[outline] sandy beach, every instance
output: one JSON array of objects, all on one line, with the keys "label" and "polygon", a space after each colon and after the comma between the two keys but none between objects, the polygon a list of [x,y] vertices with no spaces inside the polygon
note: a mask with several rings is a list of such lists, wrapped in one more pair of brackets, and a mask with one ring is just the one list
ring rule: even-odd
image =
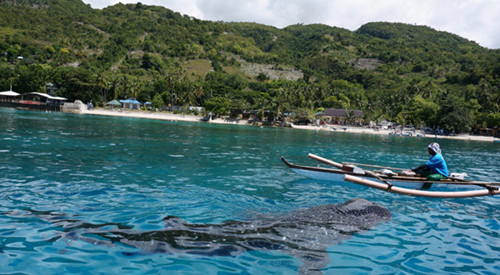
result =
[{"label": "sandy beach", "polygon": [[[173,121],[196,122],[237,125],[254,125],[247,120],[241,120],[222,118],[217,118],[208,120],[204,117],[200,116],[181,114],[176,114],[165,112],[154,112],[135,110],[109,109],[95,108],[97,109],[83,110],[79,113],[87,115],[111,116],[122,117],[127,117]],[[370,128],[346,126],[330,126],[294,125],[291,127],[298,130],[336,132],[362,134],[387,135],[393,134],[395,130],[377,130]],[[420,134],[422,135],[413,135],[412,137],[439,139],[447,139],[464,140],[488,142],[500,142],[500,139],[489,136],[479,136],[466,134],[453,136],[447,136],[427,134],[426,135]]]},{"label": "sandy beach", "polygon": [[107,116],[128,117],[148,119],[164,120],[171,121],[198,122],[220,124],[253,125],[247,120],[238,120],[234,119],[218,118],[207,120],[207,118],[203,116],[199,116],[183,114],[176,114],[165,112],[155,112],[136,110],[110,109],[95,108],[90,110],[82,110],[79,114],[92,115]]},{"label": "sandy beach", "polygon": [[[309,125],[303,126],[293,125],[294,130],[295,129],[312,130],[319,131],[340,132],[362,134],[388,135],[394,134],[394,130],[376,130],[372,128],[345,126],[331,126],[327,127],[323,126],[315,126]],[[438,139],[444,139],[467,140],[473,141],[496,142],[500,142],[500,139],[489,136],[478,136],[474,135],[464,134],[453,136],[448,136],[428,134],[422,134],[415,134],[409,137],[427,138]]]}]

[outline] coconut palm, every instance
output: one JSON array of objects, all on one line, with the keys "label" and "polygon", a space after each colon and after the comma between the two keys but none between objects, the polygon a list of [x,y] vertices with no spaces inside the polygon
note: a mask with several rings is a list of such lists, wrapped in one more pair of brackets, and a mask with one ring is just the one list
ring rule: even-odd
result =
[{"label": "coconut palm", "polygon": [[105,91],[107,80],[105,76],[106,75],[100,74],[99,75],[95,75],[96,77],[96,82],[98,87],[99,87],[101,91],[102,101],[103,105],[105,104],[107,100],[106,99],[106,95]]}]

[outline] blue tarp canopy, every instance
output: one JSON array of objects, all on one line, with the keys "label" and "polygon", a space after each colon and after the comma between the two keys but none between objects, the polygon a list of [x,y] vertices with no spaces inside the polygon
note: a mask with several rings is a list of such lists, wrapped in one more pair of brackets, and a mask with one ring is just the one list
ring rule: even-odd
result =
[{"label": "blue tarp canopy", "polygon": [[126,103],[133,104],[139,104],[140,106],[140,102],[139,102],[134,98],[130,98],[126,100],[120,100],[121,103],[125,103],[126,105]]}]

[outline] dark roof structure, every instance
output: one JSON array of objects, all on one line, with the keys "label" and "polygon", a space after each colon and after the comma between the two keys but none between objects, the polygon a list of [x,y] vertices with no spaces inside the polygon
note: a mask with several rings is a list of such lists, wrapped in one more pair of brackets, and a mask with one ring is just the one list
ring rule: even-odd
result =
[{"label": "dark roof structure", "polygon": [[357,118],[363,118],[364,116],[364,112],[360,110],[356,110],[338,109],[324,109],[326,110],[322,113],[318,114],[318,116],[323,116],[338,117],[342,118],[343,117],[349,117],[349,113],[352,112],[354,113],[354,117]]}]

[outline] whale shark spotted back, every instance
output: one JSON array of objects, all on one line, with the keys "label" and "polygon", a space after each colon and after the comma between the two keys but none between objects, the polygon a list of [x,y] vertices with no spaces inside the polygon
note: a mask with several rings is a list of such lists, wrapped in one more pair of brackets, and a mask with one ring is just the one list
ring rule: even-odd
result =
[{"label": "whale shark spotted back", "polygon": [[[299,270],[299,274],[310,274],[318,272],[328,264],[330,260],[326,251],[328,247],[337,244],[358,232],[370,229],[381,223],[391,220],[391,213],[387,208],[372,202],[362,199],[354,199],[339,205],[335,204],[323,205],[297,210],[282,216],[243,221],[230,220],[219,224],[195,224],[189,223],[176,216],[168,216],[164,218],[165,228],[161,230],[149,231],[134,230],[132,227],[116,223],[93,224],[58,213],[29,210],[24,216],[35,216],[52,223],[61,228],[60,238],[79,239],[96,245],[111,246],[123,244],[141,249],[139,253],[167,253],[171,254],[184,253],[192,255],[215,256],[235,256],[251,250],[277,250],[302,260],[302,264]],[[137,252],[124,253],[131,256]],[[95,238],[90,236],[100,236]]]}]

